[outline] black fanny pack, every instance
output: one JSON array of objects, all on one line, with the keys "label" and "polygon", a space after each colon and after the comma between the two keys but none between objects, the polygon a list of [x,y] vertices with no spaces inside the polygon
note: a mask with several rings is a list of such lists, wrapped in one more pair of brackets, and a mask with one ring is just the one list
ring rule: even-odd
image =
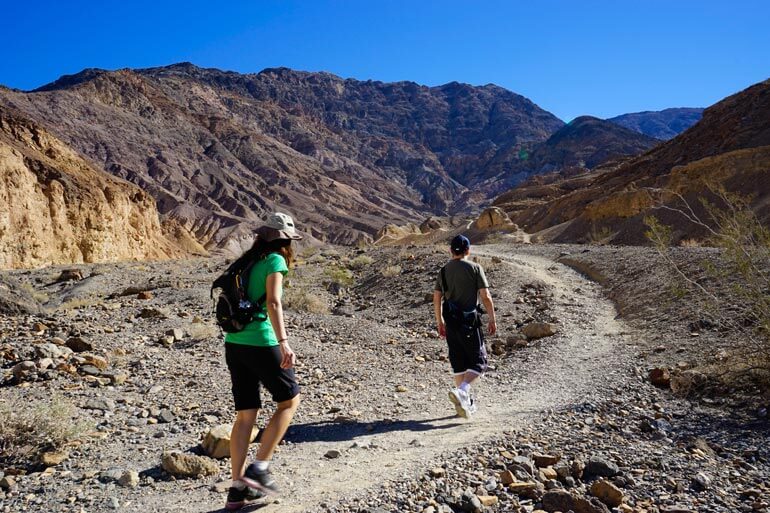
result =
[{"label": "black fanny pack", "polygon": [[456,304],[447,300],[443,300],[442,314],[444,319],[447,324],[458,325],[466,328],[475,329],[481,327],[481,317],[484,312],[480,305],[476,305],[472,310],[464,310]]}]

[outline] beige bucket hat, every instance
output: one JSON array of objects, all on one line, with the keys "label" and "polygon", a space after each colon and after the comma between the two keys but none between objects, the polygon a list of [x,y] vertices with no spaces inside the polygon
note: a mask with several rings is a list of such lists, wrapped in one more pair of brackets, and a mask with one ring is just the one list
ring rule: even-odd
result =
[{"label": "beige bucket hat", "polygon": [[276,212],[269,215],[264,225],[257,230],[259,237],[269,242],[279,239],[301,240],[302,236],[297,233],[294,222],[291,216],[280,212]]}]

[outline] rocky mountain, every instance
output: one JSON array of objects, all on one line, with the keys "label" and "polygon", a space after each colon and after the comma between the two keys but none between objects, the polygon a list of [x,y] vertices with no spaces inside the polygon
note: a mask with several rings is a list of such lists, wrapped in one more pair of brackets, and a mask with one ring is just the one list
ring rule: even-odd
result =
[{"label": "rocky mountain", "polygon": [[248,75],[196,67],[187,63],[158,68],[114,71],[86,70],[30,92],[0,90],[0,103],[25,113],[107,172],[136,184],[156,199],[163,221],[175,221],[208,248],[240,248],[265,212],[280,209],[293,214],[302,228],[317,239],[346,243],[369,239],[384,224],[465,210],[485,199],[496,182],[505,181],[520,156],[564,125],[561,121],[523,97],[493,85],[477,87],[456,83],[431,88],[409,82],[389,83],[343,79],[327,73],[307,73],[281,68]]},{"label": "rocky mountain", "polygon": [[583,116],[575,119],[556,132],[546,141],[536,146],[530,155],[526,158],[528,167],[536,174],[574,167],[586,168],[590,169],[608,161],[622,157],[638,155],[658,144],[658,140],[594,117]]},{"label": "rocky mountain", "polygon": [[[544,184],[528,183],[529,194],[525,188],[511,191],[495,200],[495,204],[505,209],[515,222],[531,233],[539,231],[542,239],[563,242],[587,242],[594,240],[616,243],[645,244],[643,219],[662,203],[681,207],[673,193],[681,194],[698,211],[701,197],[710,197],[706,183],[752,198],[752,206],[761,218],[770,219],[770,79],[729,97],[705,110],[701,121],[677,137],[621,165],[598,170],[591,175],[579,179],[556,180]],[[676,239],[703,237],[704,233],[677,214],[655,210],[656,214],[666,223],[674,226]],[[532,202],[528,208],[521,208],[528,201]]]},{"label": "rocky mountain", "polygon": [[185,235],[183,229],[169,225],[164,233],[153,198],[135,186],[94,168],[69,147],[23,115],[6,108],[0,108],[0,268],[32,267],[51,264],[155,259],[179,256],[189,251],[204,251]]},{"label": "rocky mountain", "polygon": [[701,119],[704,108],[670,108],[659,111],[647,111],[622,115],[608,119],[608,121],[660,140],[668,140],[682,133]]}]

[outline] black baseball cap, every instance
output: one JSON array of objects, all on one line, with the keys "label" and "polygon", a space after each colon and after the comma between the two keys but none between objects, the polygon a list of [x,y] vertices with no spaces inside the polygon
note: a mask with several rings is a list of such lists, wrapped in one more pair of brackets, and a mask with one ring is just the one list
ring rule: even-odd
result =
[{"label": "black baseball cap", "polygon": [[466,236],[462,235],[458,235],[453,238],[450,244],[450,247],[453,253],[458,254],[462,254],[470,248],[470,240]]}]

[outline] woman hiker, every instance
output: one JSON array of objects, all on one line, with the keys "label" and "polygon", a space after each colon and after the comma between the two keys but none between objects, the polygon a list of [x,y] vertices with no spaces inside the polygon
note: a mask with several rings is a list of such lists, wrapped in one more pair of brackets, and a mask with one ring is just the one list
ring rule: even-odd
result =
[{"label": "woman hiker", "polygon": [[[241,332],[225,334],[225,355],[232,382],[232,388],[237,416],[231,432],[230,451],[233,483],[228,492],[226,510],[240,509],[247,501],[258,497],[265,493],[277,493],[278,489],[269,469],[269,464],[276,447],[286,432],[300,401],[299,390],[293,369],[297,358],[289,344],[282,307],[283,279],[293,261],[292,241],[302,239],[297,233],[292,218],[286,214],[276,213],[270,215],[264,226],[257,229],[257,237],[253,245],[243,256],[256,261],[249,274],[247,294],[252,303],[265,295],[266,316],[247,324]],[[276,410],[261,434],[256,460],[246,467],[246,460],[253,427],[262,404],[260,396],[260,385],[267,389],[277,404]]]}]

